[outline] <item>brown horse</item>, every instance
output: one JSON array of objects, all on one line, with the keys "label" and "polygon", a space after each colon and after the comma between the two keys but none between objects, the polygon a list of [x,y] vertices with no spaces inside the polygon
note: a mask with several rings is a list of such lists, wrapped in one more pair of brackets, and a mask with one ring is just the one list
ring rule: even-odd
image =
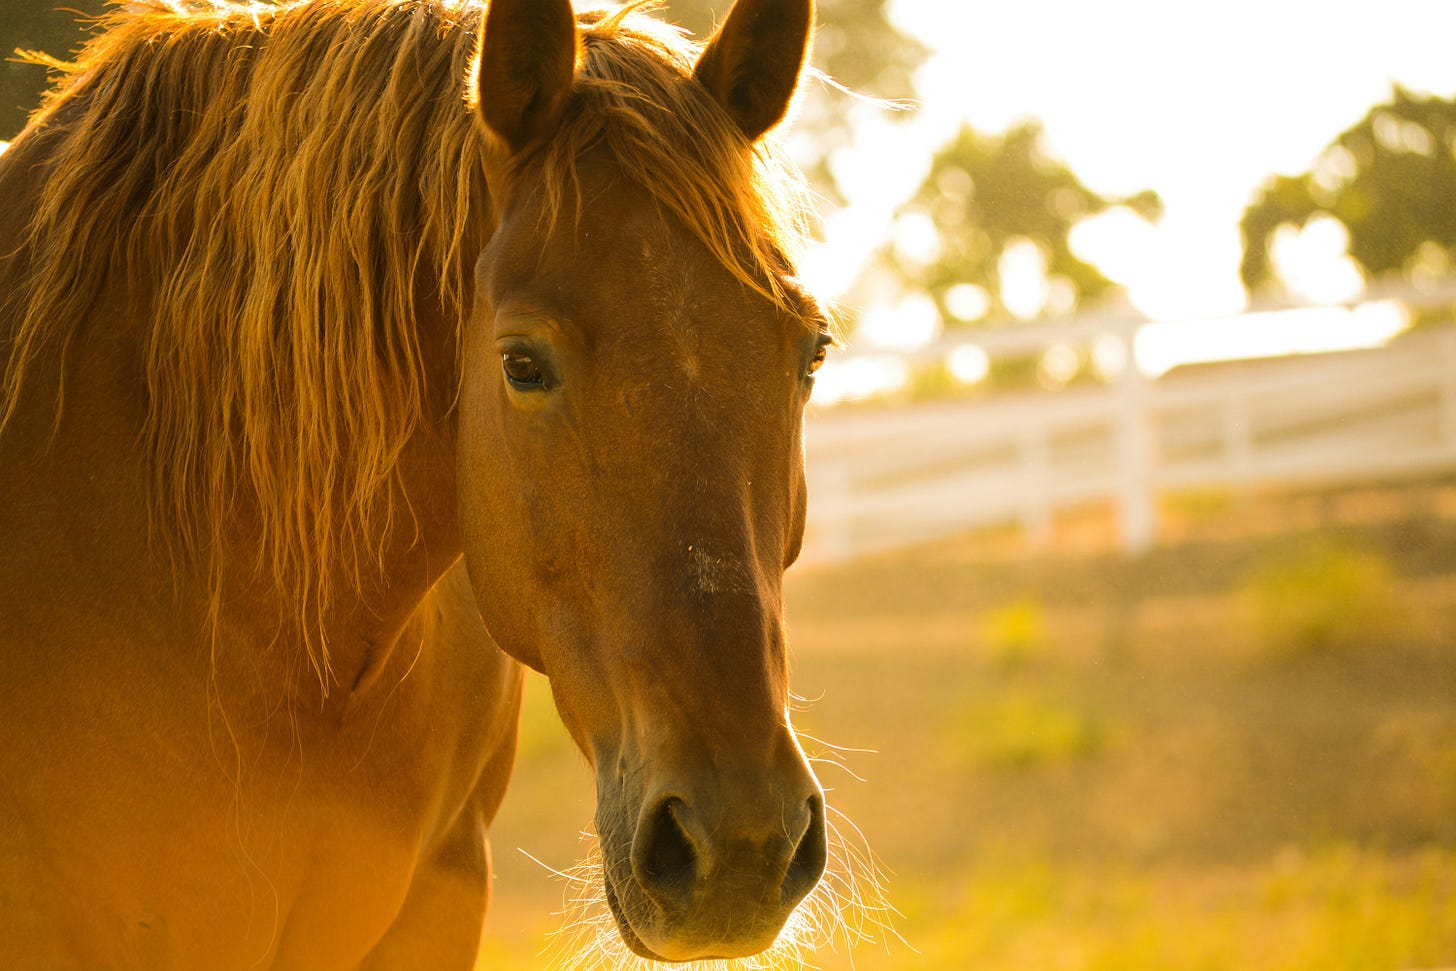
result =
[{"label": "brown horse", "polygon": [[514,758],[523,663],[548,675],[563,722],[595,770],[605,893],[624,941],[641,956],[672,961],[751,955],[769,946],[826,868],[825,801],[789,721],[781,574],[797,555],[805,518],[800,417],[829,339],[825,319],[792,276],[804,207],[764,134],[784,117],[803,64],[812,0],[741,0],[704,50],[636,11],[573,15],[567,0],[353,0],[143,0],[112,16],[0,161],[0,966],[11,968],[450,968],[473,964],[489,893],[488,827],[503,797]]}]

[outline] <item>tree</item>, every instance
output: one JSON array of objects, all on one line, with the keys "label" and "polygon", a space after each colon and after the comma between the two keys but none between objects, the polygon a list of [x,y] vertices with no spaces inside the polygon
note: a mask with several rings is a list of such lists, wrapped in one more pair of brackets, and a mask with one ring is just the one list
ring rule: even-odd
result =
[{"label": "tree", "polygon": [[1375,107],[1357,124],[1339,135],[1319,156],[1309,172],[1297,176],[1273,175],[1242,216],[1243,256],[1240,275],[1250,291],[1270,288],[1280,281],[1270,253],[1277,236],[1285,228],[1299,229],[1317,217],[1332,217],[1345,227],[1349,255],[1368,279],[1425,268],[1444,272],[1456,255],[1456,113],[1456,100],[1418,96],[1396,87],[1389,102]]},{"label": "tree", "polygon": [[[1126,206],[1145,218],[1155,218],[1161,211],[1160,199],[1149,190],[1127,198],[1106,198],[1091,190],[1047,151],[1039,123],[1027,121],[999,136],[982,135],[965,126],[933,159],[930,170],[914,197],[897,214],[896,240],[879,253],[878,266],[935,299],[943,320],[962,323],[1007,316],[1030,317],[1046,312],[1066,312],[1108,294],[1116,286],[1094,267],[1075,256],[1068,241],[1072,229],[1080,221],[1116,206]],[[1008,273],[1024,273],[1027,262],[1046,290],[1027,305],[1008,286]]]}]

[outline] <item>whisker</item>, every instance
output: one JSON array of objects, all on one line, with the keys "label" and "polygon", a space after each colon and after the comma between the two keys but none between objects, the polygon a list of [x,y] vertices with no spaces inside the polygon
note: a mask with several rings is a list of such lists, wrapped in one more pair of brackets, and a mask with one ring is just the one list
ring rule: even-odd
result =
[{"label": "whisker", "polygon": [[[866,783],[867,779],[854,771],[844,762],[835,757],[810,757],[809,762],[814,766],[832,766],[844,772],[857,782]],[[825,786],[825,792],[831,791],[830,787]]]},{"label": "whisker", "polygon": [[[744,959],[698,962],[694,971],[797,971],[814,967],[808,962],[816,951],[849,952],[862,943],[889,945],[895,941],[909,947],[892,923],[902,916],[887,899],[885,869],[870,848],[861,830],[838,809],[830,807],[825,820],[830,853],[824,877],[788,920],[773,946],[761,954]],[[540,865],[564,881],[562,925],[550,934],[545,951],[548,971],[665,971],[666,965],[642,958],[631,952],[622,940],[606,900],[600,846],[593,834],[583,834],[589,845],[583,860],[564,871]]]},{"label": "whisker", "polygon": [[823,700],[824,696],[822,692],[813,698],[809,698],[791,691],[789,694],[792,710],[798,712],[807,711],[819,702]]},{"label": "whisker", "polygon": [[551,875],[566,881],[580,883],[585,881],[586,877],[576,872],[577,864],[565,871],[555,868],[546,863],[523,848],[518,847],[517,852],[531,861]]},{"label": "whisker", "polygon": [[802,740],[806,740],[837,753],[872,755],[881,754],[876,749],[836,745],[797,729],[794,733]]}]

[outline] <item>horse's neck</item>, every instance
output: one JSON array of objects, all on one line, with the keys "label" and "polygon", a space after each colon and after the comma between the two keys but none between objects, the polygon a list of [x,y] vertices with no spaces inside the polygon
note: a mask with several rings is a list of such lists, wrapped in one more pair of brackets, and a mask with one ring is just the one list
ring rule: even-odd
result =
[{"label": "horse's neck", "polygon": [[[65,597],[102,604],[119,600],[128,580],[140,586],[156,585],[143,555],[148,543],[142,476],[133,459],[136,427],[144,400],[139,368],[139,350],[125,301],[103,293],[91,322],[62,341],[50,341],[27,369],[10,417],[0,436],[0,536],[6,537],[0,584],[19,583],[28,595],[9,599],[17,614],[35,606],[41,617],[51,597],[59,607]],[[0,301],[0,365],[4,365],[21,319],[19,301],[28,290],[29,265],[19,243],[46,171],[52,134],[31,128],[0,159],[0,294],[12,299]],[[70,365],[62,377],[63,348]]]},{"label": "horse's neck", "polygon": [[[424,599],[443,573],[459,559],[461,546],[456,520],[453,423],[437,422],[418,429],[404,451],[394,508],[403,511],[393,520],[377,568],[366,571],[361,588],[354,588],[342,577],[336,579],[334,604],[325,620],[332,677],[346,691],[367,682],[399,646],[400,637]],[[368,562],[379,552],[372,548],[346,551],[346,557]]]},{"label": "horse's neck", "polygon": [[[298,666],[297,655],[311,641],[327,644],[333,687],[348,690],[384,662],[434,583],[461,555],[455,512],[453,382],[446,377],[430,384],[425,413],[403,453],[392,499],[393,516],[388,536],[365,538],[360,549],[335,550],[334,563],[366,565],[352,577],[331,577],[329,606],[303,631],[291,631],[278,618],[298,615],[298,593],[256,580],[258,545],[245,508],[226,533],[236,546],[225,550],[222,589],[213,590],[205,562],[179,566],[162,533],[174,524],[154,522],[151,502],[152,476],[136,450],[147,407],[143,349],[150,312],[147,299],[120,286],[104,286],[91,312],[66,340],[52,342],[29,372],[16,412],[0,437],[0,530],[12,555],[0,555],[0,582],[25,590],[22,628],[92,609],[131,615],[152,629],[135,634],[192,655],[213,621],[240,652]],[[22,139],[0,158],[0,288],[20,288],[27,270],[12,253],[38,183],[45,156],[41,142]],[[453,375],[455,339],[439,314],[426,313],[421,323],[431,331],[421,348],[428,374]],[[0,349],[15,326],[15,308],[0,307]]]},{"label": "horse's neck", "polygon": [[[330,559],[337,566],[325,584],[329,595],[322,616],[312,616],[296,590],[278,586],[271,576],[258,577],[253,567],[257,547],[253,528],[240,528],[240,549],[229,551],[223,621],[235,635],[266,647],[284,663],[295,666],[300,655],[327,651],[326,687],[331,699],[344,698],[385,666],[434,585],[462,554],[456,515],[455,434],[452,381],[428,381],[424,414],[400,455],[397,475],[390,484],[389,506],[393,511],[383,536],[360,536],[354,548],[335,549]],[[443,326],[438,314],[426,313],[421,318],[432,339],[420,342],[428,375],[453,375],[454,338],[437,338],[436,329]],[[306,691],[317,699],[317,681],[305,677]]]}]

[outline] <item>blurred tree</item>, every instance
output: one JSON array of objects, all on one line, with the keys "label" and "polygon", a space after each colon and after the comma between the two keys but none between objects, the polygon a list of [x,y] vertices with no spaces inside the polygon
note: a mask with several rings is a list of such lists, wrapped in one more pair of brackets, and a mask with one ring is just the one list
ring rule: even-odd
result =
[{"label": "blurred tree", "polygon": [[1280,283],[1271,253],[1276,236],[1285,228],[1299,229],[1315,217],[1328,216],[1340,221],[1348,235],[1348,253],[1369,279],[1394,273],[1447,272],[1456,253],[1456,111],[1456,100],[1418,96],[1396,87],[1390,102],[1377,106],[1356,125],[1339,135],[1320,155],[1309,172],[1298,176],[1273,175],[1244,213],[1241,224],[1244,248],[1240,275],[1251,292],[1276,286]]},{"label": "blurred tree", "polygon": [[1068,238],[1077,222],[1118,206],[1126,207],[1147,220],[1161,214],[1161,200],[1150,190],[1125,198],[1105,198],[1087,187],[1065,165],[1047,153],[1040,124],[1029,120],[998,136],[983,135],[966,126],[933,158],[929,173],[913,198],[898,210],[894,238],[875,259],[878,270],[932,296],[944,321],[963,323],[1008,316],[1026,317],[1069,312],[1116,289],[1112,282],[1073,253]]},{"label": "blurred tree", "polygon": [[35,50],[64,59],[79,47],[88,21],[102,13],[106,0],[0,0],[4,9],[0,16],[0,139],[7,140],[17,135],[31,111],[37,106],[46,81],[46,69],[38,65],[22,62],[15,57],[16,50]]}]

